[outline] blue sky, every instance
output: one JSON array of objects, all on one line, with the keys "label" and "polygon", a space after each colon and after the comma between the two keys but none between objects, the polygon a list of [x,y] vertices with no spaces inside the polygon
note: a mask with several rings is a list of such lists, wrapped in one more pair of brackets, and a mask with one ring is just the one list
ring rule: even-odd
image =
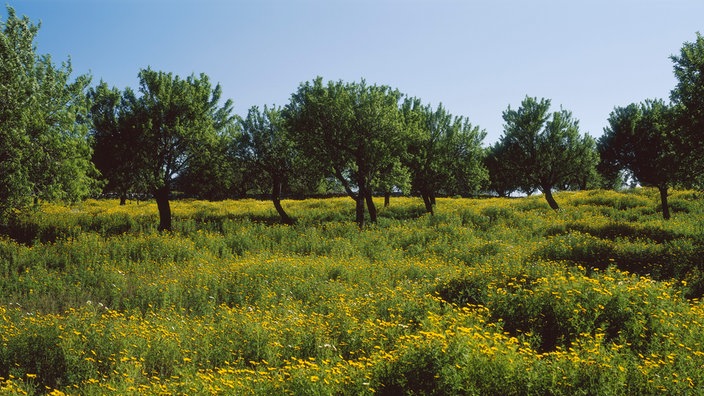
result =
[{"label": "blue sky", "polygon": [[222,85],[224,97],[234,100],[236,113],[244,115],[251,105],[285,105],[300,83],[321,76],[327,80],[357,81],[364,77],[369,83],[386,84],[434,105],[442,102],[451,113],[468,117],[471,122],[487,131],[486,145],[496,141],[503,131],[502,113],[508,106],[517,107],[526,95],[551,99],[555,110],[562,106],[580,120],[581,131],[600,137],[611,109],[649,98],[667,98],[675,83],[669,56],[678,53],[683,43],[694,40],[696,31],[704,32],[704,0],[601,0],[579,1],[368,0],[354,1],[330,0],[16,0],[7,2],[20,14],[42,24],[36,41],[38,52],[51,54],[55,63],[71,58],[75,73],[91,73],[96,84],[101,78],[114,87],[137,87],[137,72],[146,66],[184,76],[203,72]]}]

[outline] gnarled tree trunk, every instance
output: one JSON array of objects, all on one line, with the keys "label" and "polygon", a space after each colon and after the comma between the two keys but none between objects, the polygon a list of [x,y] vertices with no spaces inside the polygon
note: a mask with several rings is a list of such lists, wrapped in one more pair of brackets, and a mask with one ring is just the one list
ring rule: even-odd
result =
[{"label": "gnarled tree trunk", "polygon": [[421,196],[424,202],[425,208],[427,213],[429,213],[434,216],[434,210],[433,206],[434,204],[432,196],[429,192],[425,191],[421,191]]},{"label": "gnarled tree trunk", "polygon": [[554,210],[559,210],[559,206],[555,200],[552,194],[551,187],[547,186],[549,187],[543,187],[543,193],[547,202],[548,202],[549,206]]},{"label": "gnarled tree trunk", "polygon": [[273,177],[272,199],[273,203],[277,211],[281,218],[282,223],[287,224],[293,224],[293,220],[289,217],[281,205],[280,199],[282,187],[281,178],[277,177]]},{"label": "gnarled tree trunk", "polygon": [[356,222],[361,230],[364,226],[364,218],[365,198],[361,191],[355,196],[356,208]]},{"label": "gnarled tree trunk", "polygon": [[671,216],[670,213],[668,201],[668,189],[667,185],[662,185],[657,187],[660,193],[661,202],[662,206],[663,213],[663,217],[665,220],[669,220]]},{"label": "gnarled tree trunk", "polygon": [[365,196],[367,207],[370,217],[370,222],[375,223],[376,223],[377,219],[377,210],[373,201],[373,198],[371,190],[367,190]]},{"label": "gnarled tree trunk", "polygon": [[170,190],[169,186],[164,186],[157,189],[154,195],[156,200],[157,205],[160,219],[160,223],[158,229],[159,232],[168,231],[172,231],[171,212],[169,200]]}]

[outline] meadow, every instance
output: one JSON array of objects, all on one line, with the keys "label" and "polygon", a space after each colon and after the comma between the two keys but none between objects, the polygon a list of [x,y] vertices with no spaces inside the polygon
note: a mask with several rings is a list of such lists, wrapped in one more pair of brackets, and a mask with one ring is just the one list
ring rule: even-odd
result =
[{"label": "meadow", "polygon": [[623,192],[603,191],[566,192],[555,194],[562,210],[552,211],[542,197],[469,199],[439,198],[435,216],[427,215],[418,198],[392,198],[389,208],[380,208],[378,223],[360,231],[354,221],[354,202],[348,198],[284,200],[282,204],[297,223],[283,226],[270,202],[251,200],[213,202],[173,201],[174,232],[157,233],[158,217],[154,202],[87,201],[71,207],[52,205],[16,218],[1,231],[0,245],[0,394],[102,395],[106,394],[369,395],[597,395],[704,394],[704,278],[704,201],[700,192],[675,191],[670,198],[674,218],[662,221],[657,190],[637,189]]}]

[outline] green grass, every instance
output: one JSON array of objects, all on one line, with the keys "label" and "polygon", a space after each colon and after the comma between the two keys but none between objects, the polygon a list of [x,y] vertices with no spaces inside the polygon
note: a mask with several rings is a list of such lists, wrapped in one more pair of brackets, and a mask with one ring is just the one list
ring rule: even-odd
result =
[{"label": "green grass", "polygon": [[700,394],[704,392],[704,308],[698,299],[704,292],[704,206],[698,192],[676,191],[672,194],[673,220],[662,221],[656,191],[639,189],[623,193],[596,191],[556,194],[563,210],[552,212],[540,196],[515,199],[439,199],[436,216],[424,215],[420,199],[394,198],[389,208],[381,208],[379,222],[360,232],[353,220],[353,201],[341,198],[282,202],[297,224],[281,225],[270,202],[249,200],[217,202],[174,201],[174,233],[158,234],[156,204],[146,202],[119,207],[116,201],[87,201],[71,208],[49,205],[16,218],[2,230],[6,237],[0,238],[0,394],[213,394],[306,395],[373,394],[458,395]]}]

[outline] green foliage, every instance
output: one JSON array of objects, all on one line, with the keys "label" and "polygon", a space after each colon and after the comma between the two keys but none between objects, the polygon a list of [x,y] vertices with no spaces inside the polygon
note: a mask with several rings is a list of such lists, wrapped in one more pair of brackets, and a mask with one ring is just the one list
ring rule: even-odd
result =
[{"label": "green foliage", "polygon": [[[147,68],[139,72],[141,97],[128,111],[135,118],[130,126],[138,129],[141,144],[137,155],[143,168],[136,170],[144,172],[149,186],[155,190],[169,184],[176,174],[187,169],[189,159],[208,147],[213,141],[217,132],[226,127],[233,120],[230,115],[232,103],[228,100],[223,107],[217,107],[221,94],[220,85],[212,87],[207,75],[190,76],[184,80],[169,73],[157,72]],[[159,153],[158,157],[153,159],[153,153]]]},{"label": "green foliage", "polygon": [[144,191],[144,180],[132,171],[138,166],[137,157],[134,153],[134,147],[140,143],[137,129],[130,127],[127,113],[128,102],[134,98],[130,91],[126,91],[125,96],[116,88],[109,88],[106,82],[101,81],[98,86],[90,89],[87,96],[90,104],[90,118],[92,123],[91,134],[93,141],[93,162],[106,182],[103,192],[116,193],[124,198],[128,193]]},{"label": "green foliage", "polygon": [[701,187],[703,181],[701,177],[704,166],[704,140],[702,136],[704,126],[704,36],[697,32],[694,42],[685,42],[680,50],[679,54],[671,56],[674,66],[674,74],[677,80],[677,84],[671,92],[671,96],[676,112],[676,124],[683,136],[678,141],[678,151],[686,165],[684,168],[687,184]]},{"label": "green foliage", "polygon": [[500,142],[497,142],[488,148],[487,153],[484,159],[484,164],[488,172],[489,181],[488,190],[495,193],[500,197],[507,197],[520,190],[524,192],[531,192],[531,187],[521,186],[522,182],[517,173],[511,171],[510,166],[510,162],[508,156],[509,152],[505,149],[508,147]]},{"label": "green foliage", "polygon": [[253,186],[269,193],[276,209],[284,223],[292,223],[293,221],[282,207],[280,202],[282,193],[286,191],[290,192],[298,186],[304,187],[303,193],[313,191],[309,186],[315,186],[322,178],[322,172],[296,148],[287,131],[281,108],[270,108],[265,107],[261,112],[257,106],[250,108],[246,118],[240,122],[242,133],[237,142],[237,157],[243,161],[245,167],[255,170],[259,177],[255,177]]},{"label": "green foliage", "polygon": [[[221,154],[223,134],[230,132],[234,118],[231,114],[233,103],[229,100],[220,106],[221,89],[220,85],[212,86],[206,74],[192,75],[184,79],[169,73],[154,71],[148,68],[139,72],[141,96],[137,97],[131,89],[127,88],[118,103],[118,90],[108,89],[106,84],[99,85],[90,95],[94,103],[92,110],[94,133],[100,153],[112,150],[102,165],[117,193],[124,194],[130,190],[141,189],[143,193],[152,193],[157,199],[160,217],[159,230],[171,230],[171,214],[169,196],[176,176],[186,173],[193,166],[202,172],[206,159],[211,160],[210,154]],[[209,177],[209,182],[217,181],[219,177]],[[218,168],[212,173],[218,174]]]},{"label": "green foliage", "polygon": [[372,183],[383,174],[390,175],[389,170],[393,169],[406,148],[406,141],[399,110],[400,92],[387,86],[368,85],[363,79],[360,83],[329,82],[325,85],[321,77],[300,85],[285,110],[285,114],[291,138],[303,155],[316,163],[344,186],[345,190],[356,202],[356,220],[361,228],[364,224],[365,201],[372,222],[376,221],[377,212],[372,200]]},{"label": "green foliage", "polygon": [[502,172],[512,172],[524,187],[529,189],[540,188],[552,209],[559,209],[558,205],[552,197],[552,190],[556,188],[575,188],[586,189],[589,184],[589,178],[597,173],[595,169],[598,162],[595,141],[588,135],[580,136],[578,122],[569,111],[563,109],[549,114],[550,100],[526,97],[516,111],[509,108],[502,114],[505,121],[505,129],[498,145],[504,152],[502,158],[505,168]]},{"label": "green foliage", "polygon": [[410,132],[410,140],[407,153],[404,157],[404,162],[410,171],[412,189],[423,197],[428,212],[432,213],[433,200],[436,194],[469,196],[478,192],[488,178],[482,162],[484,153],[481,145],[486,133],[473,125],[464,117],[454,117],[440,104],[435,111],[429,105],[423,106],[418,98],[407,98],[401,106],[405,127]]},{"label": "green foliage", "polygon": [[632,104],[624,108],[615,108],[609,118],[609,127],[605,128],[605,132],[599,141],[599,149],[604,167],[612,169],[616,172],[626,170],[642,185],[659,187],[662,201],[663,216],[666,219],[670,217],[667,199],[667,190],[683,179],[683,165],[684,153],[679,151],[677,142],[679,138],[672,119],[672,110],[663,102],[659,100],[647,100],[639,105]]},{"label": "green foliage", "polygon": [[242,198],[262,179],[259,170],[246,163],[240,155],[237,142],[242,138],[242,132],[236,123],[220,131],[214,142],[212,142],[208,148],[207,156],[201,155],[193,157],[188,169],[178,175],[175,181],[175,189],[187,196],[210,200],[221,200],[233,198]]},{"label": "green foliage", "polygon": [[80,76],[70,82],[71,66],[68,61],[57,68],[48,55],[35,54],[34,39],[40,28],[27,18],[18,18],[12,8],[8,7],[8,19],[0,22],[0,95],[2,102],[0,109],[0,182],[0,221],[4,221],[11,210],[23,208],[32,200],[42,200],[74,202],[84,198],[95,190],[95,169],[90,161],[91,151],[87,136],[87,110],[85,100],[85,91],[90,81],[89,76]]},{"label": "green foliage", "polygon": [[1,392],[108,394],[150,393],[327,394],[624,394],[695,393],[703,383],[701,345],[704,313],[697,299],[704,287],[700,258],[704,252],[700,226],[694,219],[704,211],[697,192],[676,191],[672,198],[690,211],[665,223],[656,212],[658,191],[638,189],[624,193],[609,191],[561,192],[562,211],[552,212],[541,197],[475,200],[438,198],[442,211],[433,216],[421,214],[413,198],[397,198],[393,207],[380,210],[377,224],[362,231],[349,220],[348,198],[283,202],[299,222],[283,226],[270,203],[251,200],[214,202],[174,201],[179,220],[172,234],[157,233],[154,202],[118,206],[115,201],[90,201],[68,208],[47,204],[15,225],[24,242],[0,239],[0,382]]},{"label": "green foliage", "polygon": [[16,334],[11,334],[12,341],[1,356],[4,361],[0,361],[0,377],[7,378],[11,376],[22,378],[27,373],[35,374],[40,380],[36,390],[41,391],[44,387],[57,388],[66,384],[69,374],[69,366],[65,356],[58,345],[60,330],[56,325],[56,320],[49,317],[47,321],[37,323],[27,322],[23,332]]}]

